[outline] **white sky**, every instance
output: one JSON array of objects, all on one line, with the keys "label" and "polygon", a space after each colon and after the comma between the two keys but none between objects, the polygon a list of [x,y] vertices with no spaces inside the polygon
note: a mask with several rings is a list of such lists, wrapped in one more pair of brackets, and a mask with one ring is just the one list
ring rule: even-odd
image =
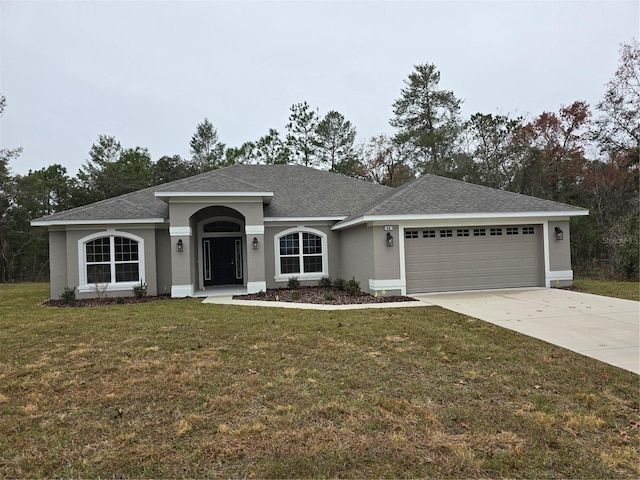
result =
[{"label": "white sky", "polygon": [[246,141],[255,141],[273,127],[283,136],[291,104],[306,101],[323,115],[331,109],[339,111],[357,127],[359,143],[378,133],[391,133],[392,106],[414,65],[433,62],[441,72],[440,88],[450,89],[462,100],[465,118],[476,112],[537,115],[583,99],[595,107],[617,66],[620,44],[640,37],[640,1],[417,1],[409,2],[319,1],[313,2],[179,1],[37,2],[0,0],[0,92],[6,96],[8,105],[0,122],[0,146],[4,148],[24,147],[23,155],[9,165],[15,174],[60,163],[74,176],[100,134],[114,135],[124,147],[148,147],[154,161],[164,155],[178,154],[189,159],[189,142],[197,124],[208,116],[226,146],[239,146]]}]

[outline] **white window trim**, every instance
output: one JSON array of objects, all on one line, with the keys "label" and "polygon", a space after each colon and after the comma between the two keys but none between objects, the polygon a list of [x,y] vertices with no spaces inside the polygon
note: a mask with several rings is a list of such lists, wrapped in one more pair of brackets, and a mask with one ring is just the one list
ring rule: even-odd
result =
[{"label": "white window trim", "polygon": [[[276,281],[288,281],[290,277],[295,277],[301,280],[319,280],[325,276],[329,276],[328,265],[328,248],[327,235],[321,231],[306,227],[295,227],[277,233],[274,237],[275,278]],[[280,238],[293,233],[309,233],[321,237],[322,259],[322,272],[304,273],[288,273],[282,274],[281,270],[280,253]],[[301,270],[303,266],[302,257],[302,239],[300,239],[300,246]]]},{"label": "white window trim", "polygon": [[[97,288],[101,291],[109,292],[124,291],[131,291],[134,286],[144,283],[145,264],[144,259],[144,240],[139,236],[126,232],[109,229],[105,231],[95,233],[82,238],[78,240],[78,259],[79,277],[78,293],[95,293]],[[117,236],[130,239],[138,242],[138,248],[139,260],[138,260],[140,280],[133,282],[117,282],[113,281],[109,283],[96,284],[87,282],[86,244],[89,242],[98,238],[110,237],[110,248],[114,248],[114,242],[113,238]],[[111,249],[111,257],[112,279],[115,280],[115,252]]]}]

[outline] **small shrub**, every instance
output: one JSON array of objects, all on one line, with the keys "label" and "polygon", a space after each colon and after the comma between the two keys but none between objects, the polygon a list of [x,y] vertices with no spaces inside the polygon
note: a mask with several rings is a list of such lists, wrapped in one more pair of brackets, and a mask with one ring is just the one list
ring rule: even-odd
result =
[{"label": "small shrub", "polygon": [[65,304],[70,305],[75,303],[76,299],[76,291],[75,287],[71,288],[67,287],[65,287],[63,291],[60,295],[59,297],[64,303]]},{"label": "small shrub", "polygon": [[340,291],[344,291],[346,286],[346,284],[345,280],[340,277],[336,277],[333,283],[334,288],[335,288]]},{"label": "small shrub", "polygon": [[136,297],[139,298],[145,297],[147,294],[147,283],[143,283],[141,279],[139,284],[133,287],[133,292]]},{"label": "small shrub", "polygon": [[330,292],[326,292],[324,295],[325,300],[330,301],[331,301],[335,300],[335,296]]},{"label": "small shrub", "polygon": [[116,299],[116,303],[119,304],[125,304],[125,299],[122,297],[117,297]]},{"label": "small shrub", "polygon": [[327,288],[331,287],[333,283],[331,277],[327,276],[323,276],[319,281],[318,285],[321,287],[323,287]]},{"label": "small shrub", "polygon": [[300,282],[297,277],[290,277],[288,281],[288,288],[292,290],[296,290],[300,288]]},{"label": "small shrub", "polygon": [[346,282],[345,287],[345,291],[350,295],[354,296],[360,293],[361,292],[360,287],[360,282],[356,281],[354,277],[352,277],[352,279]]},{"label": "small shrub", "polygon": [[95,283],[94,285],[94,289],[96,296],[96,297],[100,303],[104,302],[107,296],[108,283]]},{"label": "small shrub", "polygon": [[257,292],[257,296],[260,298],[262,298],[266,296],[266,294],[263,290],[259,290],[261,291]]}]

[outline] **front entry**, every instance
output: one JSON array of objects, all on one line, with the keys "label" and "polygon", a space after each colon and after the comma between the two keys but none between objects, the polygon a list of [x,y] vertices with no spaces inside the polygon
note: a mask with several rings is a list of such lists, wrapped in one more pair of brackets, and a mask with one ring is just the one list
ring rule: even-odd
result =
[{"label": "front entry", "polygon": [[204,286],[239,284],[243,284],[242,237],[212,237],[202,239],[204,268],[203,267],[204,282]]}]

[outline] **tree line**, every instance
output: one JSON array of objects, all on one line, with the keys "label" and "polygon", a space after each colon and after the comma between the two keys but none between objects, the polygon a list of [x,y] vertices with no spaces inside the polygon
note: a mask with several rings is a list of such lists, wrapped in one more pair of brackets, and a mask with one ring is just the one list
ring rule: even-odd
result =
[{"label": "tree line", "polygon": [[[178,155],[164,156],[154,161],[146,147],[123,147],[115,137],[101,134],[89,150],[88,158],[73,178],[60,163],[22,175],[12,175],[8,163],[20,155],[21,148],[0,149],[0,282],[47,279],[48,273],[47,231],[29,227],[32,219],[137,190],[236,164],[300,164],[395,187],[423,174],[434,174],[588,208],[592,214],[571,219],[573,265],[579,274],[615,276],[638,279],[640,110],[640,45],[635,41],[621,46],[619,64],[595,109],[581,100],[531,118],[498,114],[476,113],[465,119],[461,114],[462,99],[440,86],[440,71],[430,63],[415,66],[393,106],[393,135],[378,134],[364,143],[356,143],[356,126],[334,109],[322,115],[305,101],[292,105],[283,133],[271,127],[263,137],[231,148],[221,142],[217,130],[207,118],[197,125],[190,142],[190,159]],[[8,103],[0,94],[0,115]]]}]

